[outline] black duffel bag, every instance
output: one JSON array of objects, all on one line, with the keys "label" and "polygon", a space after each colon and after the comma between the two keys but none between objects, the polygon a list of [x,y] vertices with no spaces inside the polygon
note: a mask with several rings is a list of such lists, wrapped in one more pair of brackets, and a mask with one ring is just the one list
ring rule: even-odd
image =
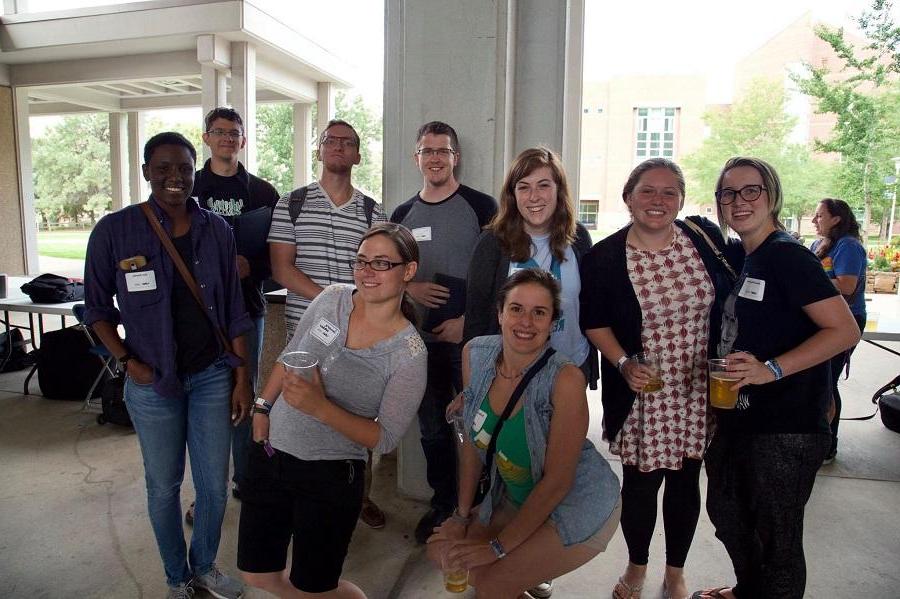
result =
[{"label": "black duffel bag", "polygon": [[30,297],[32,302],[44,304],[80,301],[84,299],[84,284],[80,281],[49,273],[40,275],[20,287],[21,291]]}]

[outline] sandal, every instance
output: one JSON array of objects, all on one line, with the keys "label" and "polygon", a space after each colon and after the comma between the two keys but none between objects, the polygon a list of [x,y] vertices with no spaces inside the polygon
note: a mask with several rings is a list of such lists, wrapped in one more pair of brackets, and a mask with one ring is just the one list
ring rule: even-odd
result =
[{"label": "sandal", "polygon": [[733,587],[724,586],[711,589],[696,591],[690,597],[690,599],[728,599],[720,591],[729,590]]},{"label": "sandal", "polygon": [[[642,585],[638,585],[632,586],[625,582],[623,578],[619,577],[618,581],[613,590],[612,595],[612,599],[640,599],[640,595],[642,590]],[[625,590],[625,595],[620,590],[620,588]]]}]

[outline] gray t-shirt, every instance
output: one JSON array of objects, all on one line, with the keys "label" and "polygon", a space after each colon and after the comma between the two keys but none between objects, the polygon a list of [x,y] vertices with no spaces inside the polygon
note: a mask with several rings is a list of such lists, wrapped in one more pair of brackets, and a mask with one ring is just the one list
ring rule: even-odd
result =
[{"label": "gray t-shirt", "polygon": [[[418,243],[420,255],[415,281],[433,282],[436,274],[448,275],[465,281],[471,256],[483,227],[488,223],[496,212],[496,203],[492,197],[461,184],[451,196],[438,202],[425,202],[418,194],[397,208],[390,219],[410,229]],[[428,309],[417,304],[421,324],[426,322]],[[421,333],[426,342],[434,341],[435,336],[426,330]],[[460,302],[465,300],[464,290]]]},{"label": "gray t-shirt", "polygon": [[[427,351],[421,338],[411,324],[390,338],[363,349],[352,349],[345,347],[348,324],[353,305],[354,286],[337,283],[326,288],[308,307],[283,353],[294,351],[306,351],[315,355],[321,364],[328,364],[322,380],[327,398],[347,411],[365,418],[376,419],[381,429],[380,439],[374,451],[385,454],[395,448],[415,416],[424,393],[427,373]],[[366,449],[313,417],[293,408],[279,395],[270,415],[270,441],[273,447],[304,460],[367,459]]]}]

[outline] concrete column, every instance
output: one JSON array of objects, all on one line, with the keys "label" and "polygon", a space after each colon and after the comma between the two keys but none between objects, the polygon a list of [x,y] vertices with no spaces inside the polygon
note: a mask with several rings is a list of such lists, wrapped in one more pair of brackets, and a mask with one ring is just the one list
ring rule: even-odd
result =
[{"label": "concrete column", "polygon": [[112,209],[117,210],[129,204],[129,165],[127,123],[127,115],[123,113],[109,113],[111,186],[112,198]]},{"label": "concrete column", "polygon": [[0,5],[0,14],[9,15],[14,15],[20,12],[27,12],[26,0],[2,0],[2,5]]},{"label": "concrete column", "polygon": [[13,99],[15,119],[16,152],[17,152],[19,184],[19,198],[22,216],[21,231],[24,247],[26,275],[35,275],[40,273],[37,245],[37,225],[34,207],[34,196],[32,158],[32,149],[29,118],[28,95],[28,88],[20,87],[13,89]]},{"label": "concrete column", "polygon": [[[202,81],[201,100],[202,113],[203,117],[216,107],[222,106],[226,105],[227,99],[226,95],[227,85],[227,78],[225,73],[210,65],[201,65],[201,77]],[[202,159],[204,161],[210,157],[209,147],[206,144],[202,144]]]},{"label": "concrete column", "polygon": [[256,48],[247,42],[236,42],[231,44],[231,62],[232,68],[231,91],[231,104],[243,117],[247,141],[244,148],[241,152],[239,159],[248,171],[256,172]]},{"label": "concrete column", "polygon": [[[294,182],[295,188],[306,185],[311,181],[310,164],[312,133],[311,104],[305,103],[296,103],[292,105],[293,111],[293,148]],[[284,194],[287,190],[281,190]]]},{"label": "concrete column", "polygon": [[144,127],[143,112],[128,112],[127,117],[127,142],[129,167],[128,171],[129,191],[129,203],[134,204],[143,201],[149,194],[149,190],[143,177],[141,166],[143,162]]},{"label": "concrete column", "polygon": [[321,136],[321,134],[330,119],[335,118],[336,111],[335,98],[335,90],[333,84],[320,81],[317,85],[317,127],[316,132],[317,136]]},{"label": "concrete column", "polygon": [[[385,208],[388,212],[421,187],[421,176],[410,159],[418,126],[439,118],[455,127],[460,137],[461,162],[457,174],[463,183],[497,196],[510,160],[521,150],[541,143],[562,154],[571,185],[577,188],[580,135],[584,0],[549,2],[538,0],[460,0],[450,3],[440,0],[386,0],[385,5],[384,188]],[[398,457],[398,485],[403,492],[422,498],[429,496],[417,428],[412,426],[402,441]]]}]

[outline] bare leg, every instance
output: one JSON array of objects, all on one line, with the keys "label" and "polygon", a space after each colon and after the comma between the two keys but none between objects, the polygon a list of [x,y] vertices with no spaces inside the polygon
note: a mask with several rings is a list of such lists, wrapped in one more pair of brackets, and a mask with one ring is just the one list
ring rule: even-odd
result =
[{"label": "bare leg", "polygon": [[668,597],[672,599],[683,599],[689,595],[688,589],[684,577],[684,569],[667,565],[665,570],[664,585]]}]

